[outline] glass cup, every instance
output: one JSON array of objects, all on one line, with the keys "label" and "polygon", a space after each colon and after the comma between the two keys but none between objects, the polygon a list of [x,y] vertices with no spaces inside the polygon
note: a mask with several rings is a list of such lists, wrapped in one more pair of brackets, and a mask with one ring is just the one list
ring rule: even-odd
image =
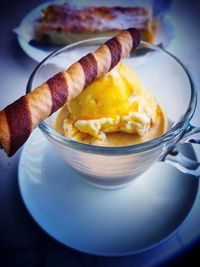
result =
[{"label": "glass cup", "polygon": [[[146,87],[151,91],[163,108],[168,120],[168,125],[167,132],[158,138],[139,144],[127,146],[115,147],[103,147],[84,144],[64,137],[54,130],[55,121],[59,110],[39,125],[39,127],[64,161],[75,170],[81,174],[82,178],[91,183],[98,186],[110,188],[122,186],[127,184],[147,170],[157,161],[165,161],[170,164],[174,165],[182,171],[196,176],[200,175],[200,163],[186,158],[179,150],[176,145],[177,143],[192,142],[200,142],[191,137],[194,134],[200,132],[200,128],[191,125],[190,121],[195,111],[197,100],[197,94],[191,77],[188,71],[178,59],[166,51],[154,45],[142,41],[138,48],[124,62],[131,67],[135,69]],[[101,37],[82,41],[65,47],[53,53],[45,59],[38,65],[28,81],[27,89],[27,93],[58,72],[65,70],[73,63],[88,53],[92,52],[109,38]]]}]

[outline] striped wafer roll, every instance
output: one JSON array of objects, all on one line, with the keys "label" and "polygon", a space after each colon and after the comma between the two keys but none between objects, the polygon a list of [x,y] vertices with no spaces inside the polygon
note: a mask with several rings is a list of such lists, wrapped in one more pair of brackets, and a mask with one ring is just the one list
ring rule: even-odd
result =
[{"label": "striped wafer roll", "polygon": [[60,108],[68,101],[75,97],[86,87],[92,83],[92,82],[106,73],[117,65],[119,61],[127,57],[138,45],[140,41],[140,33],[134,28],[130,28],[130,29],[123,31],[115,37],[109,40],[95,51],[83,57],[77,62],[72,65],[64,72],[60,72],[51,78],[31,92],[24,96],[23,96],[0,112],[0,145],[10,157],[23,145],[33,130],[38,124]]}]

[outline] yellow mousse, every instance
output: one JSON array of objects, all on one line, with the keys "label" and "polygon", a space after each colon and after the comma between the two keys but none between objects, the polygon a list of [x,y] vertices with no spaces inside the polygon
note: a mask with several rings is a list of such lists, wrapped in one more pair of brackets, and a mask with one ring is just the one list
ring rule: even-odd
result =
[{"label": "yellow mousse", "polygon": [[[58,116],[55,129],[66,137],[82,142],[100,145],[112,145],[112,140],[113,138],[114,145],[123,145],[146,141],[144,137],[146,134],[152,127],[151,134],[148,133],[148,139],[152,139],[164,133],[166,125],[165,117],[161,108],[154,97],[144,86],[142,82],[133,69],[124,64],[119,64],[113,70],[94,82],[84,90],[82,93],[65,105]],[[124,139],[127,139],[127,143],[123,140],[121,144],[119,140],[115,140],[119,138]],[[140,140],[137,138],[141,136]]]}]

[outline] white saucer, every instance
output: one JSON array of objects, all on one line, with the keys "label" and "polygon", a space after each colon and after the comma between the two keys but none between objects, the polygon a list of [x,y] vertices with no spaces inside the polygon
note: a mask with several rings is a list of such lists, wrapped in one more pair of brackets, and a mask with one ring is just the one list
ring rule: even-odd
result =
[{"label": "white saucer", "polygon": [[133,254],[138,253],[152,247],[170,236],[181,224],[189,213],[195,200],[199,183],[198,179],[189,176],[181,173],[174,168],[164,163],[157,163],[150,169],[127,186],[120,189],[112,190],[104,190],[93,186],[82,180],[79,175],[64,163],[59,157],[40,131],[36,130],[31,136],[25,145],[22,153],[19,165],[19,185],[23,200],[27,208],[37,223],[50,235],[62,243],[68,246],[81,251],[97,255],[114,256]]}]

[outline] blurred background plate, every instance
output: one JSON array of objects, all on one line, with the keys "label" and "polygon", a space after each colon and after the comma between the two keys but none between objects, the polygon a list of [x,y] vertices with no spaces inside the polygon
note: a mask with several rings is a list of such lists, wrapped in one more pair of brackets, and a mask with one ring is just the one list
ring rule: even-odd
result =
[{"label": "blurred background plate", "polygon": [[[144,6],[148,8],[152,8],[153,13],[155,18],[159,20],[159,27],[157,27],[155,35],[155,39],[154,44],[161,46],[166,48],[172,39],[173,33],[172,21],[166,13],[169,8],[171,4],[172,0],[163,1],[165,0],[153,1],[149,0],[145,1],[135,1],[127,0],[123,1],[115,0],[108,1],[103,0],[98,4],[91,0],[79,1],[71,0],[66,2],[68,3],[81,6],[93,5],[92,6],[98,5],[103,6]],[[33,36],[33,28],[34,22],[38,17],[42,16],[42,9],[53,3],[62,3],[67,1],[52,1],[50,2],[46,2],[38,6],[29,12],[22,20],[19,26],[14,31],[17,35],[18,42],[25,53],[38,62],[42,61],[46,57],[55,50],[59,47],[49,47],[37,44],[32,42]]]}]

